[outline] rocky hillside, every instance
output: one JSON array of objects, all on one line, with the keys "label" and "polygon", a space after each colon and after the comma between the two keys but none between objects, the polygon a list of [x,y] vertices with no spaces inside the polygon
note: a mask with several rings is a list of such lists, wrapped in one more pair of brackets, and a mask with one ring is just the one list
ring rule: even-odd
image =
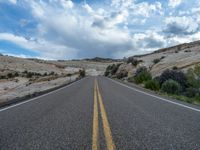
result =
[{"label": "rocky hillside", "polygon": [[124,63],[120,65],[118,70],[117,73],[126,71],[127,73],[128,71],[128,76],[133,76],[137,68],[141,66],[146,66],[154,77],[160,75],[164,70],[169,69],[177,69],[182,70],[184,71],[193,66],[200,63],[200,41],[195,41],[197,42],[187,43],[171,47],[158,50],[148,54],[134,56],[126,59]]},{"label": "rocky hillside", "polygon": [[0,104],[6,101],[8,101],[19,97],[23,97],[29,95],[53,88],[57,87],[70,82],[74,80],[80,76],[82,76],[80,70],[85,70],[86,75],[102,75],[104,72],[107,66],[114,62],[111,60],[97,58],[89,60],[79,60],[69,61],[61,60],[55,61],[36,59],[31,58],[27,59],[9,56],[5,56],[0,53]]}]

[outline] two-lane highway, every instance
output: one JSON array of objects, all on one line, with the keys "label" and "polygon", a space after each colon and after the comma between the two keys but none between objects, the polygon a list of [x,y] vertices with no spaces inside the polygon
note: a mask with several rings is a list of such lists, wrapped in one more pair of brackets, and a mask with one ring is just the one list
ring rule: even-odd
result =
[{"label": "two-lane highway", "polygon": [[40,97],[2,109],[0,109],[0,150],[69,150],[67,149],[87,150],[91,149],[96,150],[113,149],[126,150],[159,149],[165,150],[183,149],[187,150],[191,149],[196,150],[200,150],[200,112],[199,107],[195,107],[176,101],[172,102],[144,92],[134,88],[122,84],[104,77],[87,77],[81,80],[63,88]]}]

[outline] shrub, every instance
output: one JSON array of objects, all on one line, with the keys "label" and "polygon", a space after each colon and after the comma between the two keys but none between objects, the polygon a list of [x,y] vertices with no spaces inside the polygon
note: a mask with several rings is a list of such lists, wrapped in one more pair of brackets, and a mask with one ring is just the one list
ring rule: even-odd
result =
[{"label": "shrub", "polygon": [[107,69],[104,73],[104,76],[109,76],[110,73]]},{"label": "shrub", "polygon": [[159,63],[161,59],[157,59],[159,58],[153,60],[154,65],[155,64]]},{"label": "shrub", "polygon": [[49,75],[54,75],[56,73],[52,71],[51,71]]},{"label": "shrub", "polygon": [[22,73],[27,74],[29,72],[26,70]]},{"label": "shrub", "polygon": [[179,94],[181,90],[181,87],[179,83],[178,82],[171,79],[170,79],[166,81],[162,84],[161,91],[162,89],[162,91],[167,93],[170,94]]},{"label": "shrub", "polygon": [[122,70],[121,72],[117,73],[116,77],[119,79],[121,79],[125,77],[127,77],[128,73],[126,70]]},{"label": "shrub", "polygon": [[134,80],[135,77],[133,75],[131,78],[130,76],[127,80],[130,82],[135,82],[135,78]]},{"label": "shrub", "polygon": [[151,73],[147,71],[146,67],[141,67],[137,69],[136,72],[136,73],[134,77],[135,83],[138,84],[143,83],[145,81],[151,80],[152,78],[151,74],[149,74]]},{"label": "shrub", "polygon": [[116,73],[118,69],[121,64],[114,64],[110,65],[107,67],[105,72],[104,75],[107,76],[116,74]]},{"label": "shrub", "polygon": [[178,67],[177,66],[173,66],[172,70],[173,69],[174,70],[178,70]]},{"label": "shrub", "polygon": [[141,61],[142,63],[142,60],[137,60],[137,59],[133,57],[129,57],[127,61],[127,63],[131,63],[133,66],[137,66]]},{"label": "shrub", "polygon": [[32,78],[33,74],[32,72],[28,72],[26,75],[27,78]]},{"label": "shrub", "polygon": [[195,75],[196,73],[197,78],[200,78],[200,64],[196,65],[195,64],[194,70]]},{"label": "shrub", "polygon": [[164,56],[163,56],[159,59],[164,59],[166,57]]},{"label": "shrub", "polygon": [[200,65],[196,65],[193,70],[192,68],[191,68],[187,70],[186,76],[187,78],[187,82],[190,87],[199,88],[200,88]]},{"label": "shrub", "polygon": [[168,80],[171,79],[179,83],[184,90],[187,86],[187,80],[186,76],[183,72],[175,70],[168,70],[170,69],[166,70],[163,72],[159,78],[160,85],[161,85]]},{"label": "shrub", "polygon": [[192,87],[188,87],[190,88],[187,88],[185,94],[186,96],[191,98],[192,97],[198,96],[199,94],[199,93],[198,89]]},{"label": "shrub", "polygon": [[79,76],[81,77],[85,77],[85,70],[79,70]]},{"label": "shrub", "polygon": [[65,76],[69,77],[72,76],[72,75],[73,74],[69,73]]},{"label": "shrub", "polygon": [[200,103],[200,96],[196,96],[195,99],[195,100],[199,105]]},{"label": "shrub", "polygon": [[1,74],[0,79],[6,79],[6,76],[2,75]]},{"label": "shrub", "polygon": [[159,82],[156,80],[148,80],[150,81],[146,81],[145,84],[145,88],[156,91],[158,91],[160,88]]},{"label": "shrub", "polygon": [[147,72],[147,68],[144,66],[140,67],[136,70],[135,76],[136,76],[142,72]]},{"label": "shrub", "polygon": [[12,78],[13,76],[13,74],[12,73],[8,73],[7,76],[8,78]]},{"label": "shrub", "polygon": [[183,52],[191,52],[191,50],[186,50]]},{"label": "shrub", "polygon": [[111,75],[114,75],[117,71],[119,67],[118,63],[117,65],[115,64],[113,64],[111,68]]}]

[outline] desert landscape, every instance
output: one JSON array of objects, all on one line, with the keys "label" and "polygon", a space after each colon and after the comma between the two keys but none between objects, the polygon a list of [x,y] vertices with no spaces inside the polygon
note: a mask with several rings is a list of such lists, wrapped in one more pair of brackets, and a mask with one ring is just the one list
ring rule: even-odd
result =
[{"label": "desert landscape", "polygon": [[55,61],[35,59],[26,59],[9,56],[0,55],[0,103],[2,103],[14,99],[19,98],[37,93],[67,84],[76,80],[80,78],[80,70],[84,70],[87,76],[92,76],[103,75],[106,68],[111,62],[107,61],[103,62],[97,62],[90,60],[85,60],[79,61],[81,60],[71,61]]},{"label": "desert landscape", "polygon": [[[126,62],[120,65],[117,73],[124,72],[122,71],[127,71],[128,73],[128,77],[133,76],[136,71],[138,67],[144,66],[148,68],[151,73],[154,77],[159,76],[164,70],[169,69],[178,69],[184,71],[185,71],[189,68],[193,68],[195,65],[200,63],[200,41],[196,41],[196,42],[187,43],[171,47],[158,50],[148,54],[142,55],[138,55],[130,57],[123,61]],[[138,60],[138,64],[136,65],[132,65],[131,63],[127,63],[127,59],[133,59]]]}]

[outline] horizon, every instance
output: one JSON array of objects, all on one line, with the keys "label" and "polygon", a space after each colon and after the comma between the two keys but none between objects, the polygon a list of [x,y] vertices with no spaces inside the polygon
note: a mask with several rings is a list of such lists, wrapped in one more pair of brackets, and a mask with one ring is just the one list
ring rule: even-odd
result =
[{"label": "horizon", "polygon": [[65,60],[82,59],[98,57],[103,58],[121,59],[130,56],[150,53],[159,49],[199,40],[200,34],[200,2],[196,0],[189,1],[183,0],[170,0],[164,1],[148,0],[104,0],[100,2],[96,0],[55,0],[51,1],[45,0],[38,2],[34,0],[29,1],[25,0],[10,0],[6,1],[0,0],[0,20],[3,24],[0,24],[0,54],[26,58],[35,58],[51,60]]}]

